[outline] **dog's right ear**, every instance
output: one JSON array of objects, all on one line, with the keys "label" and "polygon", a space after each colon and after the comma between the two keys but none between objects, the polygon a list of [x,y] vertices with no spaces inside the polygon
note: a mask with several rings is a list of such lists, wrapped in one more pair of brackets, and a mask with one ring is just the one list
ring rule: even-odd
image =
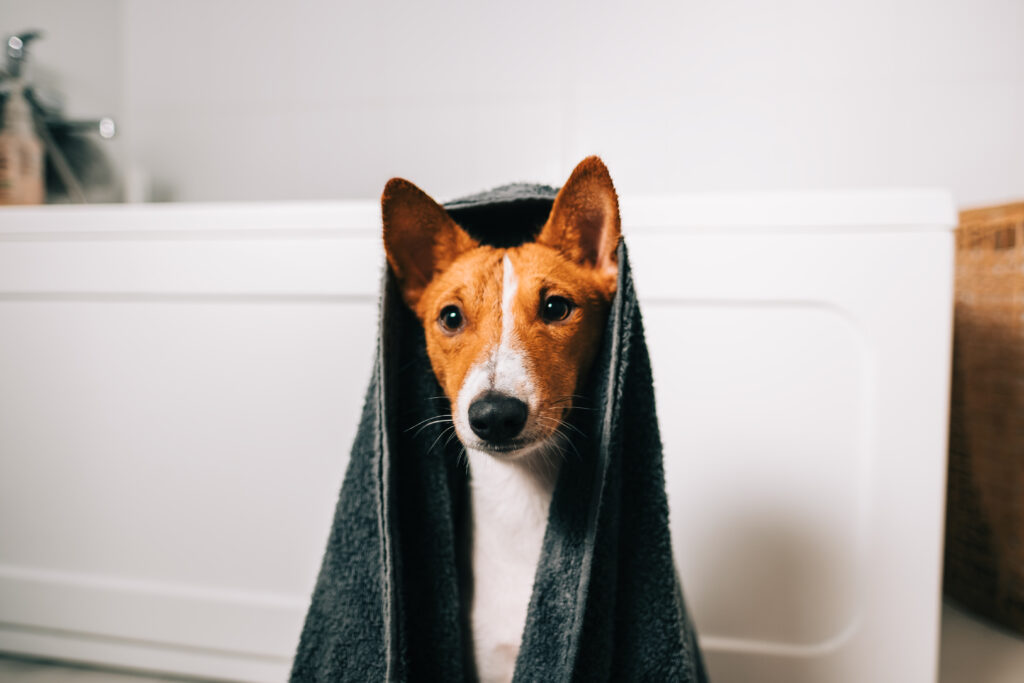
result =
[{"label": "dog's right ear", "polygon": [[424,290],[436,274],[444,270],[462,253],[479,245],[464,230],[455,223],[444,209],[425,193],[409,181],[393,177],[386,185],[382,195],[383,238],[388,262],[398,280],[404,300],[414,311]]}]

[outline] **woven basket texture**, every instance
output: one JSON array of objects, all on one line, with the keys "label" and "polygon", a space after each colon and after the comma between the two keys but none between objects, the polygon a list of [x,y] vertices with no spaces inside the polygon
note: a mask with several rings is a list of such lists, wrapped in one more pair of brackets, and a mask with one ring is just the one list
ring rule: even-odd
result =
[{"label": "woven basket texture", "polygon": [[957,236],[954,341],[944,588],[947,595],[971,610],[1024,635],[1024,203],[962,211]]}]

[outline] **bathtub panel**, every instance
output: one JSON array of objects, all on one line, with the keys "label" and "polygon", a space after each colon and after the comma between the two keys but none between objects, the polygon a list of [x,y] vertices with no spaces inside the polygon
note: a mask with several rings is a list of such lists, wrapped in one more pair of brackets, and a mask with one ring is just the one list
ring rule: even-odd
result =
[{"label": "bathtub panel", "polygon": [[[12,209],[0,216],[0,650],[230,680],[279,681],[285,677],[320,559],[370,369],[380,271],[379,215],[372,203],[353,203]],[[937,646],[952,280],[952,209],[942,192],[623,198],[624,223],[648,331],[662,431],[675,555],[713,680],[802,682],[934,681]]]},{"label": "bathtub panel", "polygon": [[645,308],[645,322],[657,380],[655,385],[665,450],[665,464],[677,565],[692,592],[689,605],[705,637],[815,648],[841,637],[860,617],[862,545],[865,499],[864,399],[862,389],[864,366],[863,344],[855,328],[834,311],[823,307],[744,304],[722,305],[653,302]]},{"label": "bathtub panel", "polygon": [[[318,557],[309,550],[322,537],[347,457],[368,379],[376,321],[375,301],[324,303],[102,300],[0,301],[0,325],[5,329],[0,364],[6,387],[0,398],[0,518],[13,519],[33,507],[37,512],[31,525],[4,524],[0,529],[0,555],[15,555],[20,563],[66,572],[127,576],[144,581],[181,581],[234,590],[261,590],[284,595],[309,576],[306,567]],[[271,549],[302,561],[250,564],[249,559]]]},{"label": "bathtub panel", "polygon": [[[714,681],[766,680],[793,683],[880,681],[933,681],[936,675],[949,377],[953,243],[950,231],[917,232],[900,229],[799,234],[782,226],[771,236],[746,231],[653,233],[640,231],[629,239],[638,292],[644,305],[663,437],[674,546],[681,576]],[[747,434],[760,438],[760,451]]]},{"label": "bathtub panel", "polygon": [[290,659],[329,525],[368,378],[376,326],[376,299],[283,301],[243,295],[151,298],[121,294],[0,301],[0,374],[4,379],[0,410],[0,519],[20,521],[0,525],[0,583],[3,587],[3,621],[51,631],[89,633],[159,644]]}]

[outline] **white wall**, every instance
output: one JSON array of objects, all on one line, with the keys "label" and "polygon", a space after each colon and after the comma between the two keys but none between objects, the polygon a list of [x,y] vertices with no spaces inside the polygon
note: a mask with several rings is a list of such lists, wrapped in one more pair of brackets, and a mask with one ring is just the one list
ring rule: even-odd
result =
[{"label": "white wall", "polygon": [[437,195],[448,196],[519,178],[560,182],[576,160],[589,153],[604,154],[622,191],[643,192],[918,185],[949,186],[961,202],[970,204],[1024,196],[1024,3],[1017,0],[841,0],[638,2],[362,3],[182,0],[172,3],[150,0],[126,3],[127,95],[136,156],[178,200],[374,197],[390,175],[406,175]]},{"label": "white wall", "polygon": [[963,205],[1024,197],[1024,35],[1024,4],[1018,0],[691,0],[687,2],[517,2],[512,4],[234,0],[126,0],[91,3],[0,0],[4,27],[34,9],[51,37],[39,49],[40,64],[62,75],[73,108],[90,113],[116,106],[133,163],[152,174],[157,199],[198,200],[373,197],[392,174],[406,175],[441,197],[520,178],[560,182],[577,159],[594,152],[604,155],[621,189],[628,192],[701,191],[920,185],[949,186]]}]

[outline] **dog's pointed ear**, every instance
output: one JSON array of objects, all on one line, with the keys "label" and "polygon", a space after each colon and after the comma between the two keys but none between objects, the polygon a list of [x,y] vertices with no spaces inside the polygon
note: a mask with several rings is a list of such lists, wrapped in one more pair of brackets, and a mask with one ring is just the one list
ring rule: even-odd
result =
[{"label": "dog's pointed ear", "polygon": [[613,287],[617,273],[617,248],[621,232],[617,194],[606,166],[597,156],[590,156],[578,164],[556,197],[550,214],[537,239],[538,243],[555,248],[572,261],[595,269],[611,279]]},{"label": "dog's pointed ear", "polygon": [[446,211],[429,196],[409,181],[394,177],[386,185],[382,195],[383,238],[388,262],[398,280],[404,300],[414,310],[424,290],[436,274],[442,271],[462,253],[479,245],[464,230],[455,223]]}]

